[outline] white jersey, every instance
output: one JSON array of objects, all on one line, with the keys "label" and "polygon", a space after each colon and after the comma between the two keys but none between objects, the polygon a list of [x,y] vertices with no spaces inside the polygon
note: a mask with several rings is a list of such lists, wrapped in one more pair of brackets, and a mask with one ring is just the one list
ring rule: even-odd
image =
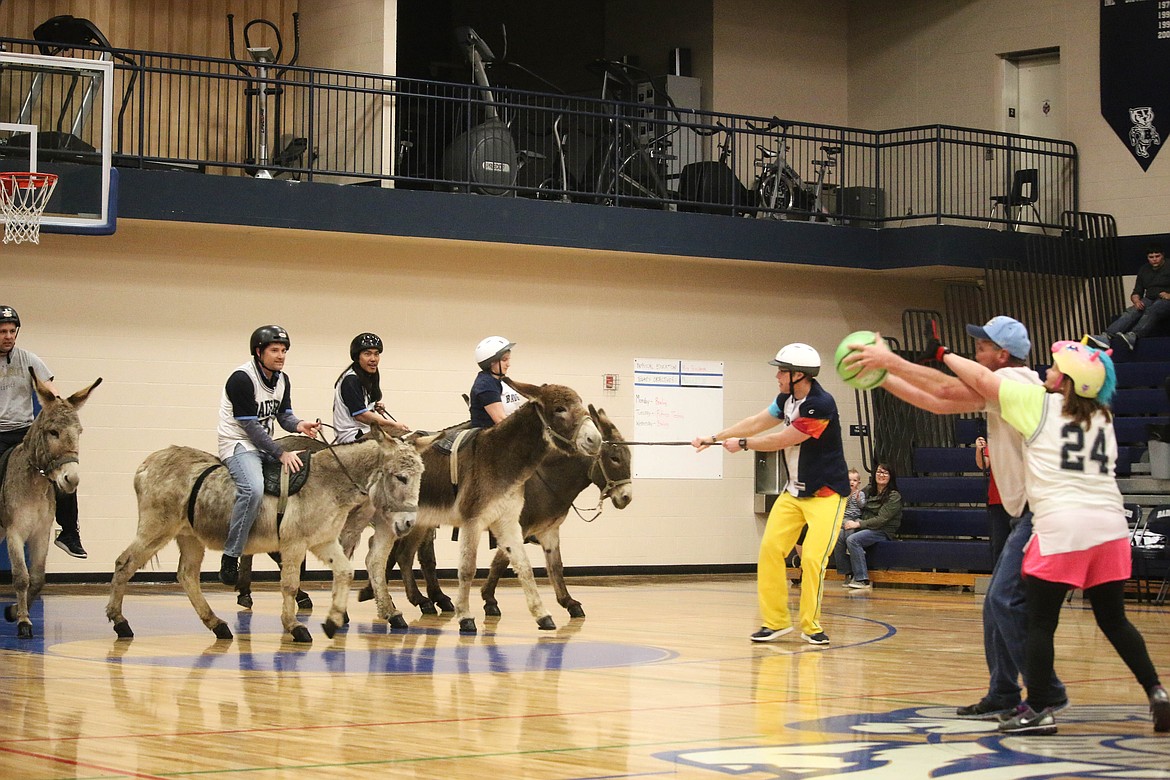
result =
[{"label": "white jersey", "polygon": [[[1023,438],[1020,433],[1003,419],[998,401],[988,401],[986,405],[987,414],[988,445],[992,470],[1004,509],[1013,517],[1021,517],[1027,503],[1025,480],[1025,447]],[[1031,368],[1009,366],[997,370],[995,374],[1012,381],[1039,386],[1044,385],[1041,377]]]},{"label": "white jersey", "polygon": [[53,378],[51,372],[39,357],[28,351],[15,346],[8,355],[0,357],[0,433],[27,428],[32,424],[34,417],[34,392],[29,370],[31,366],[41,381],[49,381]]},{"label": "white jersey", "polygon": [[[351,367],[341,377],[335,385],[333,409],[333,424],[335,429],[336,443],[347,443],[355,441],[359,435],[363,436],[370,431],[370,426],[355,418],[359,414],[374,411],[374,403],[358,381],[355,370]],[[353,405],[358,399],[359,393],[361,406],[354,411]]]},{"label": "white jersey", "polygon": [[276,372],[271,386],[261,378],[256,362],[252,360],[238,367],[228,379],[221,397],[219,421],[217,430],[219,457],[225,459],[232,456],[237,444],[242,444],[246,450],[258,450],[238,421],[252,419],[258,421],[269,436],[273,435],[275,421],[282,410],[289,410],[289,384],[284,372]]},{"label": "white jersey", "polygon": [[1112,424],[1100,413],[1094,415],[1087,430],[1062,414],[1063,397],[1044,388],[1005,380],[1000,387],[999,398],[1003,417],[1025,436],[1026,491],[1033,517],[1033,526],[1043,556],[1089,549],[1110,541],[1127,538],[1129,532],[1121,495],[1114,476],[1117,457],[1117,444]]}]

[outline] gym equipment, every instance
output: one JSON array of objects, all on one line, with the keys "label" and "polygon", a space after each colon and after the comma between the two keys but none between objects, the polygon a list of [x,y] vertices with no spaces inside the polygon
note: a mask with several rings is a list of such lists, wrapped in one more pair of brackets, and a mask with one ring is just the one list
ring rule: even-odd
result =
[{"label": "gym equipment", "polygon": [[695,132],[701,135],[710,135],[718,132],[724,134],[719,146],[718,161],[703,161],[688,164],[681,169],[678,185],[679,211],[713,214],[726,214],[737,216],[753,213],[751,194],[736,176],[730,164],[731,152],[733,144],[733,131],[720,122],[716,122],[715,128],[710,134],[696,128]]},{"label": "gym equipment", "polygon": [[466,26],[455,29],[455,42],[464,52],[471,66],[474,83],[479,86],[483,99],[483,120],[473,124],[453,140],[444,152],[443,177],[452,182],[454,191],[466,191],[498,196],[514,195],[520,159],[509,126],[500,117],[500,112],[487,76],[486,65],[496,61],[494,53],[472,28]]},{"label": "gym equipment", "polygon": [[[238,70],[247,77],[245,92],[245,126],[252,129],[255,116],[255,129],[247,134],[245,144],[244,171],[255,178],[270,179],[290,172],[283,170],[274,171],[269,168],[285,169],[297,166],[308,151],[308,140],[303,137],[291,137],[274,157],[270,157],[269,134],[269,96],[273,101],[272,148],[277,148],[283,140],[281,129],[284,88],[280,82],[289,68],[299,59],[300,36],[299,13],[295,11],[292,15],[294,32],[294,50],[289,62],[278,68],[283,51],[283,42],[278,26],[263,17],[251,20],[243,28],[244,48],[253,61],[241,61],[236,54],[234,30],[234,14],[227,14],[230,55]],[[276,49],[266,46],[253,46],[250,37],[252,28],[258,25],[268,27],[275,37]],[[310,155],[310,164],[316,156]]]}]

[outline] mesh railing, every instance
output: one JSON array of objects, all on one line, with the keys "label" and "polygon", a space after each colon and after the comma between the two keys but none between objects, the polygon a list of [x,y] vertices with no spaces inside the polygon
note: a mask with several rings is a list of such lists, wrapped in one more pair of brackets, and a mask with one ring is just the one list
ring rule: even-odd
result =
[{"label": "mesh railing", "polygon": [[[632,90],[655,96],[646,102],[601,99],[323,69],[281,66],[280,77],[261,78],[259,65],[228,60],[119,49],[113,88],[120,103],[114,130],[117,164],[187,168],[218,174],[279,176],[342,183],[359,183],[746,216],[809,220],[877,227],[929,223],[994,225],[1006,229],[1061,230],[1061,214],[1077,210],[1077,152],[1069,142],[940,125],[877,132],[795,121],[673,108],[660,90]],[[44,128],[59,126],[72,110],[65,86],[42,94],[35,121]],[[12,121],[30,87],[28,74],[7,73],[0,102],[0,121]],[[36,42],[0,38],[9,52],[36,53]],[[1019,192],[1013,186],[1021,172],[1032,172],[1031,187]],[[72,55],[101,57],[101,50],[76,47]],[[266,129],[260,137],[260,102],[266,106]]]}]

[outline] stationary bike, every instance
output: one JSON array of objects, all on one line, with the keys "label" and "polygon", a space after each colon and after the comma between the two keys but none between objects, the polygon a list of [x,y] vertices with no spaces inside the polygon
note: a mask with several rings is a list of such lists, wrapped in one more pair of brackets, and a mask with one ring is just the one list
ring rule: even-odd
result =
[{"label": "stationary bike", "polygon": [[748,128],[756,132],[771,132],[777,128],[781,131],[775,148],[771,149],[761,144],[756,145],[758,156],[754,165],[760,170],[753,188],[758,206],[757,216],[762,218],[787,219],[797,212],[809,213],[809,219],[824,220],[825,209],[822,202],[825,176],[829,168],[836,167],[836,157],[844,150],[839,146],[821,146],[820,150],[825,156],[825,160],[813,160],[813,166],[818,170],[815,185],[807,185],[788,161],[790,124],[773,117],[766,127],[758,127],[747,122]]}]

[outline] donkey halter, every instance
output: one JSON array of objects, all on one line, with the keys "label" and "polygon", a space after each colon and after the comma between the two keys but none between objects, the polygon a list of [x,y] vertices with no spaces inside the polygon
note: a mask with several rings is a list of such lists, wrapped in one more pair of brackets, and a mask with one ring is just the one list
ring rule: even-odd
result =
[{"label": "donkey halter", "polygon": [[51,474],[69,463],[79,463],[78,453],[75,450],[62,455],[42,467],[29,463],[33,470],[48,481],[53,482],[54,480]]},{"label": "donkey halter", "polygon": [[632,479],[616,480],[609,476],[605,468],[603,455],[606,447],[615,446],[620,442],[604,441],[600,451],[593,459],[589,474],[591,480],[595,485],[597,481],[593,474],[598,469],[606,483],[601,489],[598,502],[593,508],[584,511],[593,512],[591,517],[586,518],[581,509],[572,504],[572,508],[579,518],[586,522],[592,522],[603,514],[605,500],[611,498],[613,491],[622,486],[632,484]]},{"label": "donkey halter", "polygon": [[573,431],[571,439],[560,434],[550,426],[539,406],[533,406],[544,428],[545,432],[551,436],[555,441],[561,442],[568,446],[570,451],[577,451],[576,437],[587,422],[592,422],[592,420],[588,415],[584,415],[579,423]]}]

